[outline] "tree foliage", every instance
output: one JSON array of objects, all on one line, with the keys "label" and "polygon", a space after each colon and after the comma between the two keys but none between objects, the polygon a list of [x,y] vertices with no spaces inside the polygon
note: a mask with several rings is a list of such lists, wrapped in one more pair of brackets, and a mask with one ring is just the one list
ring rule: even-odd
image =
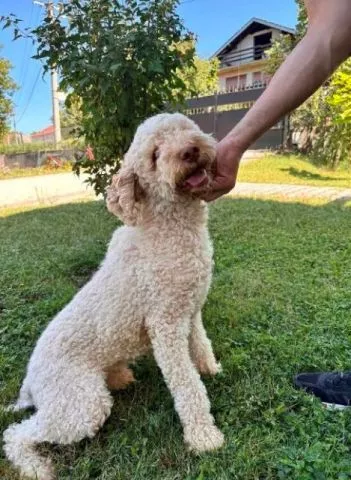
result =
[{"label": "tree foliage", "polygon": [[267,62],[264,69],[267,74],[272,75],[276,72],[285,59],[289,54],[293,48],[295,42],[293,38],[289,35],[281,35],[273,41],[271,48],[267,49],[265,53],[267,57]]},{"label": "tree foliage", "polygon": [[0,143],[4,140],[5,135],[9,130],[9,120],[11,115],[13,111],[13,105],[12,96],[15,91],[17,87],[10,75],[11,65],[9,61],[5,59],[0,57]]},{"label": "tree foliage", "polygon": [[60,116],[62,135],[63,139],[67,139],[71,137],[79,137],[79,133],[82,127],[83,118],[82,111],[82,102],[80,98],[72,93],[66,101],[60,108]]},{"label": "tree foliage", "polygon": [[302,106],[297,109],[292,118],[295,129],[301,132],[302,140],[300,147],[304,152],[309,153],[314,162],[326,165],[332,168],[337,168],[342,162],[350,163],[351,157],[351,58],[338,69],[327,84],[322,87],[305,102]]},{"label": "tree foliage", "polygon": [[[213,94],[218,88],[218,79],[219,61],[217,58],[209,59],[203,59],[196,55],[192,64],[179,70],[179,75],[183,82],[186,88],[186,94],[189,96],[204,96]],[[191,39],[190,43],[184,45],[183,47],[195,49],[195,41]]]},{"label": "tree foliage", "polygon": [[184,75],[181,76],[190,94],[193,94],[197,96],[212,95],[218,88],[218,78],[219,60],[215,58],[207,60],[196,56],[194,60],[194,69],[186,69]]},{"label": "tree foliage", "polygon": [[295,27],[296,33],[296,42],[300,41],[307,31],[308,21],[307,13],[304,2],[303,0],[295,0],[297,5],[298,11],[296,29]]},{"label": "tree foliage", "polygon": [[96,193],[103,193],[111,175],[118,170],[121,159],[129,146],[136,128],[144,119],[163,110],[166,106],[178,105],[183,102],[186,87],[178,72],[193,65],[194,50],[192,44],[180,51],[178,45],[191,39],[176,11],[179,0],[65,0],[61,5],[59,14],[52,19],[48,14],[38,27],[29,32],[36,40],[38,47],[37,58],[42,60],[46,71],[53,67],[58,69],[60,78],[60,90],[68,92],[67,105],[72,104],[72,96],[81,100],[82,120],[79,133],[94,150],[94,161],[84,157],[74,166],[78,174],[83,167],[89,174],[89,182],[94,186]]},{"label": "tree foliage", "polygon": [[349,59],[337,70],[333,77],[331,85],[331,93],[328,99],[329,104],[335,111],[334,121],[340,124],[351,123],[351,60]]}]

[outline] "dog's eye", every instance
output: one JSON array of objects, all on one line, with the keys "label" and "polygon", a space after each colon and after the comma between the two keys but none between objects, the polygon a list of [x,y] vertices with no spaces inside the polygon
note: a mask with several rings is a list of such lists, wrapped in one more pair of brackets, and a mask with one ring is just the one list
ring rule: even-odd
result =
[{"label": "dog's eye", "polygon": [[158,148],[155,148],[152,154],[152,161],[154,166],[156,166],[157,159],[159,158],[160,152]]}]

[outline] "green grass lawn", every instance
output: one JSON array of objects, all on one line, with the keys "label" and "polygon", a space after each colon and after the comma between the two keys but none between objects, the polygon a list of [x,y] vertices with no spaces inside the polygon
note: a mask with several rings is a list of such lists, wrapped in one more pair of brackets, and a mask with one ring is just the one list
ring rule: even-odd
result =
[{"label": "green grass lawn", "polygon": [[57,168],[47,167],[25,168],[0,169],[0,181],[2,180],[21,177],[26,177],[44,175],[60,173],[71,172],[73,167],[69,164],[65,165]]},{"label": "green grass lawn", "polygon": [[301,184],[318,186],[323,187],[336,187],[351,188],[351,167],[341,169],[334,171],[317,167],[302,157],[291,155],[272,155],[252,160],[242,164],[239,170],[238,181],[245,182],[293,184]]},{"label": "green grass lawn", "polygon": [[[137,383],[125,391],[116,394],[112,415],[95,438],[69,447],[43,446],[54,460],[59,480],[268,480],[272,479],[303,480],[345,480],[351,478],[351,412],[333,412],[325,410],[317,400],[292,388],[292,375],[305,370],[351,369],[351,209],[336,203],[320,206],[269,201],[224,199],[211,206],[210,227],[215,248],[215,267],[213,284],[204,313],[204,321],[224,370],[220,377],[205,379],[216,422],[226,436],[226,446],[217,452],[196,457],[186,452],[182,440],[182,431],[169,393],[153,360],[142,361],[135,367]],[[0,404],[7,405],[17,394],[28,358],[38,336],[55,313],[63,307],[97,267],[104,254],[108,240],[117,223],[98,201],[22,212],[5,211],[0,219]],[[0,431],[29,413],[6,413],[0,407]],[[0,456],[0,479],[19,480],[4,458]]]}]

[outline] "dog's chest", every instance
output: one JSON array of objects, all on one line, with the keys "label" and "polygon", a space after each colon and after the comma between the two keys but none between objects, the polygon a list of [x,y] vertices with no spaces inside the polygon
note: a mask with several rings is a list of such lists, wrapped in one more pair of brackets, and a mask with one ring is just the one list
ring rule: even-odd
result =
[{"label": "dog's chest", "polygon": [[212,263],[212,246],[206,231],[203,235],[190,235],[185,232],[182,236],[175,235],[172,239],[167,238],[164,242],[159,242],[153,251],[153,258],[151,264],[148,265],[148,271],[151,277],[150,284],[157,287],[152,292],[156,298],[162,298],[162,296],[182,298],[183,303],[189,300],[197,304],[203,304],[206,297],[211,281]]}]

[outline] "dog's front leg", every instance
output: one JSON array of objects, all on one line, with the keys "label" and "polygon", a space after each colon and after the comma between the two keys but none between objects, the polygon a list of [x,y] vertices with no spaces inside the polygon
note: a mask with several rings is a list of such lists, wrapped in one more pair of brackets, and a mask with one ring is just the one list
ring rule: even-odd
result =
[{"label": "dog's front leg", "polygon": [[222,434],[214,424],[214,420],[210,412],[210,405],[206,390],[191,359],[189,349],[189,340],[190,320],[183,321],[170,319],[164,319],[161,323],[158,318],[154,323],[151,319],[148,323],[148,329],[152,344],[155,357],[173,397],[176,409],[184,429],[184,438],[190,449],[198,452],[216,449],[222,445],[224,440]]},{"label": "dog's front leg", "polygon": [[211,342],[207,336],[204,326],[202,322],[201,311],[199,311],[195,316],[191,322],[190,343],[190,351],[192,359],[199,372],[203,374],[214,375],[221,371],[221,365],[216,361],[212,347]]}]

